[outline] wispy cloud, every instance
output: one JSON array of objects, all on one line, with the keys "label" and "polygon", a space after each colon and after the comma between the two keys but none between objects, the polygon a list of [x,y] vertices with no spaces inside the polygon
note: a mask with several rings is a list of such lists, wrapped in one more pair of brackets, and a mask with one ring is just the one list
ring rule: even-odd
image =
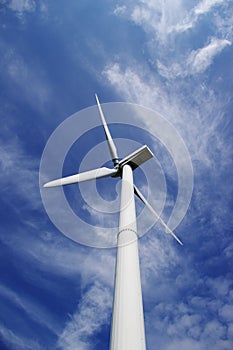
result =
[{"label": "wispy cloud", "polygon": [[[42,288],[43,291],[53,292],[53,297],[60,298],[59,279],[62,275],[68,280],[77,279],[77,290],[81,288],[82,296],[71,316],[65,315],[69,319],[63,329],[61,325],[48,309],[30,295],[23,294],[18,291],[16,292],[7,287],[0,286],[0,294],[12,307],[22,310],[28,320],[43,327],[59,339],[57,346],[62,349],[92,349],[93,345],[90,339],[98,333],[103,325],[110,325],[110,313],[112,301],[112,295],[115,265],[115,257],[114,250],[102,250],[87,248],[68,242],[63,238],[48,232],[39,232],[36,236],[30,233],[29,227],[22,232],[17,231],[14,239],[10,238],[5,240],[5,244],[27,263],[33,266],[33,270],[20,271],[21,277],[29,280],[31,285]],[[5,343],[13,344],[20,338],[23,346],[18,349],[27,349],[27,344],[31,343],[30,336],[26,340],[20,332],[14,334],[13,330],[8,330],[3,336]],[[28,345],[29,348],[37,349],[36,342],[34,346]],[[76,298],[80,298],[79,291]],[[54,276],[51,280],[49,276]],[[8,337],[5,342],[5,336]]]},{"label": "wispy cloud", "polygon": [[[193,4],[181,1],[156,2],[152,1],[146,2],[133,2],[122,11],[117,12],[117,7],[115,13],[129,21],[132,21],[142,28],[147,37],[147,45],[151,63],[157,66],[158,72],[164,77],[168,79],[172,78],[183,78],[189,75],[194,75],[205,71],[211,64],[215,56],[221,52],[226,46],[231,44],[232,30],[232,16],[229,1],[215,0],[203,0],[193,7]],[[193,47],[193,41],[188,39],[191,35],[196,38],[195,46],[199,41],[199,48]],[[199,31],[204,22],[207,30],[199,37]],[[204,40],[208,43],[204,46]]]},{"label": "wispy cloud", "polygon": [[210,11],[211,8],[217,5],[224,3],[224,0],[204,0],[200,2],[199,2],[195,8],[194,9],[195,14],[199,15],[204,14]]},{"label": "wispy cloud", "polygon": [[188,76],[197,75],[195,74],[203,73],[206,69],[210,67],[213,62],[215,57],[222,52],[224,48],[233,44],[228,40],[224,39],[220,39],[213,37],[207,45],[203,47],[196,50],[193,50],[182,58],[182,63],[180,63],[180,59],[173,63],[169,65],[165,65],[158,59],[157,64],[158,71],[160,75],[168,79],[184,78]]},{"label": "wispy cloud", "polygon": [[71,320],[67,322],[66,326],[58,340],[58,346],[62,349],[69,350],[73,350],[77,349],[83,350],[92,349],[93,345],[89,338],[96,334],[100,331],[102,326],[110,322],[110,313],[112,302],[112,296],[110,290],[106,286],[99,283],[100,282],[95,282],[84,294],[79,304],[77,311],[71,316]]},{"label": "wispy cloud", "polygon": [[[175,96],[173,96],[165,89],[165,85],[159,81],[156,77],[151,76],[150,73],[146,74],[142,73],[140,65],[137,67],[123,69],[117,64],[113,64],[112,66],[108,66],[104,72],[104,73],[121,94],[129,101],[131,101],[151,107],[167,116],[171,115],[171,121],[173,118],[173,123],[183,123],[179,107],[178,98],[175,102]],[[144,125],[145,129],[150,130],[152,134],[156,135],[163,141],[168,140],[172,140],[175,133],[175,131],[169,132],[168,129],[165,133],[165,127],[161,128],[161,133],[158,135],[158,127],[157,123],[153,118],[149,118],[146,112],[145,112],[140,115],[140,119]],[[176,157],[176,154],[180,154],[180,149],[177,141],[169,149],[174,159],[177,169],[181,168],[188,172],[186,166],[188,162],[184,165],[182,162],[183,157]],[[151,148],[157,151],[156,140]],[[169,158],[167,157],[166,166],[169,162]],[[179,177],[183,171],[179,171]],[[192,178],[191,173],[188,179]],[[180,185],[180,194],[182,189]],[[174,103],[171,102],[174,98]],[[172,136],[169,139],[168,135]]]},{"label": "wispy cloud", "polygon": [[231,45],[230,41],[225,39],[221,40],[216,38],[212,38],[209,44],[206,46],[202,48],[195,51],[192,51],[190,55],[189,54],[188,63],[189,63],[191,67],[191,71],[194,73],[199,73],[204,71],[211,65],[213,61],[215,56],[221,52],[225,47]]},{"label": "wispy cloud", "polygon": [[123,13],[115,13],[124,17],[128,16],[129,19],[139,26],[141,26],[147,33],[156,35],[157,40],[164,42],[167,40],[167,35],[178,28],[181,30],[187,29],[192,25],[186,20],[183,19],[186,18],[187,14],[190,9],[190,4],[178,0],[174,1],[169,1],[165,3],[164,1],[157,1],[159,2],[152,1],[144,2],[146,1],[136,2],[132,2],[130,6],[127,7],[128,12],[124,11]]},{"label": "wispy cloud", "polygon": [[[136,66],[135,65],[129,66],[125,69],[118,63],[113,62],[113,63],[106,66],[103,72],[104,75],[108,80],[111,85],[114,86],[117,91],[123,95],[125,100],[130,101],[150,107],[152,107],[152,101],[159,100],[161,99],[161,106],[163,100],[165,103],[164,97],[163,90],[160,89],[160,86],[157,86],[155,82],[153,77],[147,81],[148,77],[144,79],[140,76],[144,74],[143,73],[140,65]],[[152,85],[154,87],[151,89]]]},{"label": "wispy cloud", "polygon": [[116,15],[121,15],[125,13],[127,9],[128,8],[124,5],[120,6],[121,5],[117,5],[114,10],[113,13]]},{"label": "wispy cloud", "polygon": [[[8,195],[5,199],[11,201],[10,192],[13,197],[17,195],[24,200],[26,199],[31,208],[36,208],[40,203],[40,199],[37,187],[38,181],[38,174],[36,170],[37,164],[36,160],[26,154],[23,150],[17,138],[15,137],[10,141],[0,142],[0,164],[1,174],[2,192],[8,191]],[[14,208],[17,210],[17,207]]]},{"label": "wispy cloud", "polygon": [[[167,78],[166,82],[158,76],[153,68],[147,70],[138,61],[137,65],[134,60],[131,65],[127,65],[119,60],[108,64],[103,72],[104,76],[108,80],[110,84],[124,100],[144,105],[158,111],[168,119],[176,127],[183,137],[186,143],[194,161],[201,162],[205,166],[214,166],[217,153],[221,152],[221,162],[220,166],[229,162],[231,158],[231,152],[229,148],[229,143],[226,143],[219,133],[224,117],[224,111],[231,98],[228,92],[219,95],[219,91],[215,91],[212,86],[207,85],[204,79],[193,83],[185,77],[196,78],[197,70],[200,76],[209,64],[214,64],[214,57],[231,44],[227,39],[220,40],[216,37],[212,37],[211,41],[200,49],[192,50],[187,56],[185,52],[181,63],[177,59],[177,64],[174,62],[165,66],[159,60],[159,73]],[[215,141],[213,146],[212,142],[214,137]],[[155,128],[152,124],[150,127]]]},{"label": "wispy cloud", "polygon": [[[139,244],[140,258],[141,263],[143,291],[145,298],[157,300],[161,298],[161,296],[170,295],[172,291],[170,288],[166,290],[164,281],[167,280],[163,277],[170,271],[174,271],[175,267],[179,266],[180,262],[179,251],[179,247],[174,244],[173,238],[169,236],[157,224],[150,232],[150,234],[141,239]],[[152,291],[151,287],[152,285],[157,284],[159,280],[160,288]]]},{"label": "wispy cloud", "polygon": [[9,4],[9,8],[16,12],[21,16],[24,12],[31,12],[35,11],[36,5],[36,4],[35,0],[10,0]]},{"label": "wispy cloud", "polygon": [[0,285],[0,295],[6,299],[12,305],[17,308],[21,309],[27,316],[30,320],[35,322],[45,327],[51,331],[55,334],[58,335],[60,328],[56,320],[51,313],[49,313],[47,309],[42,305],[38,305],[32,296],[28,296],[18,293],[18,294],[9,288],[3,285]]},{"label": "wispy cloud", "polygon": [[167,34],[178,33],[182,33],[186,31],[194,28],[201,19],[200,16],[208,15],[217,5],[222,5],[226,4],[226,2],[222,0],[204,0],[200,2],[199,2],[196,6],[185,13],[183,19],[170,26],[167,30]]},{"label": "wispy cloud", "polygon": [[47,13],[47,7],[46,3],[42,0],[37,1],[33,0],[7,0],[5,1],[1,1],[3,2],[2,6],[9,9],[10,10],[15,14],[22,23],[24,23],[26,15],[29,15],[36,12],[43,15]]},{"label": "wispy cloud", "polygon": [[[189,86],[180,82],[165,85],[156,76],[154,77],[142,71],[140,65],[135,69],[130,67],[123,69],[117,62],[111,66],[107,66],[104,72],[105,76],[116,90],[119,95],[124,96],[124,99],[147,106],[159,111],[163,115],[167,117],[182,135],[188,148],[194,163],[195,185],[195,201],[201,202],[196,208],[195,215],[208,215],[211,219],[211,223],[217,228],[225,223],[224,217],[226,213],[230,213],[230,207],[227,203],[230,201],[231,191],[226,191],[226,182],[220,182],[214,193],[210,189],[210,182],[206,183],[203,179],[208,178],[210,172],[212,181],[219,182],[220,177],[224,174],[231,161],[231,151],[226,140],[221,134],[221,126],[224,121],[224,110],[228,97],[216,95],[208,86],[202,85]],[[157,126],[154,124],[149,125],[146,120],[147,129],[152,131]],[[217,201],[214,206],[209,207],[212,200]],[[219,193],[221,200],[215,200]],[[203,193],[207,193],[204,201]],[[182,94],[186,90],[186,97]],[[202,178],[202,182],[197,180]],[[193,211],[193,219],[195,222],[194,215]]]},{"label": "wispy cloud", "polygon": [[19,336],[17,335],[12,331],[4,326],[5,325],[0,324],[0,335],[3,340],[5,345],[12,349],[25,350],[32,350],[30,349],[39,350],[43,350],[45,346],[42,346],[37,342],[31,339],[26,338],[21,335]]},{"label": "wispy cloud", "polygon": [[11,81],[14,91],[17,97],[20,93],[21,98],[26,100],[26,102],[36,110],[39,111],[45,111],[46,104],[51,96],[51,92],[50,87],[46,78],[46,74],[42,67],[38,67],[32,63],[25,62],[24,58],[19,55],[18,53],[13,50],[8,51],[6,47],[4,58],[7,59],[3,62],[3,66],[5,66],[5,72],[8,76],[8,85]]},{"label": "wispy cloud", "polygon": [[116,6],[114,14],[120,16],[127,18],[143,28],[148,33],[154,33],[156,36],[158,41],[164,43],[167,41],[168,37],[174,34],[182,33],[195,27],[201,19],[201,16],[208,15],[215,7],[219,6],[226,7],[229,1],[217,0],[205,0],[201,1],[195,6],[190,2],[184,2],[179,0],[173,1],[156,1],[142,1],[140,2],[134,1],[126,5]]},{"label": "wispy cloud", "polygon": [[[199,279],[194,271],[195,279],[195,283],[191,280],[194,276],[185,275],[177,277],[176,289],[183,293],[181,288],[201,288],[205,287],[208,291],[205,296],[195,296],[194,291],[189,295],[187,301],[182,299],[173,303],[168,302],[169,298],[164,294],[163,299],[167,299],[157,304],[149,313],[147,323],[154,324],[150,332],[149,337],[153,337],[154,331],[159,339],[159,334],[166,334],[163,338],[164,349],[177,349],[178,343],[183,350],[189,343],[190,349],[204,349],[208,348],[221,349],[230,349],[232,345],[232,339],[230,332],[232,325],[232,320],[230,303],[232,299],[231,295],[232,291],[231,281],[228,275],[220,280],[225,286],[228,285],[224,292],[217,292],[213,286],[219,285],[220,279],[208,278],[204,280]],[[181,278],[182,282],[178,282]]]}]

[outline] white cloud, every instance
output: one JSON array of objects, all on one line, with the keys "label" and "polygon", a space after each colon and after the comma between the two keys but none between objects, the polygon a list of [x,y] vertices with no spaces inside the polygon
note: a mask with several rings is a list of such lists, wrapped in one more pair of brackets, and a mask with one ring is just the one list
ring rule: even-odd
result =
[{"label": "white cloud", "polygon": [[[193,3],[180,0],[174,1],[149,1],[131,2],[127,7],[123,14],[119,14],[128,20],[132,21],[142,28],[146,34],[147,40],[147,46],[150,57],[150,61],[154,66],[156,65],[159,73],[164,77],[168,79],[172,78],[182,78],[204,72],[213,62],[215,56],[223,50],[227,45],[231,45],[232,29],[232,13],[229,1],[217,0],[203,0],[193,7]],[[206,46],[197,49],[193,47],[193,43],[197,42],[196,39],[200,40],[199,29],[199,24],[206,20],[208,14],[208,26],[212,27],[202,34],[202,41],[206,36],[206,42],[210,35],[213,37],[210,43]],[[222,6],[222,10],[212,14],[217,5]],[[196,40],[190,39],[191,34]]]},{"label": "white cloud", "polygon": [[210,278],[207,281],[208,286],[210,287],[216,298],[228,296],[231,290],[232,282],[230,279],[227,279],[223,277],[219,277],[214,279]]},{"label": "white cloud", "polygon": [[[140,241],[140,253],[142,266],[143,270],[143,274],[142,278],[146,284],[148,277],[153,275],[156,279],[161,272],[161,271],[171,269],[178,264],[179,258],[176,250],[172,244],[173,243],[172,238],[167,236],[164,232],[158,235],[159,231],[156,224],[156,228],[149,235],[148,239]],[[151,258],[156,255],[155,259]],[[156,236],[156,232],[157,230],[157,238]]]},{"label": "white cloud", "polygon": [[141,69],[140,65],[136,66],[128,67],[124,69],[118,63],[114,63],[106,67],[103,73],[110,83],[123,98],[129,102],[137,103],[156,110],[167,117],[172,116],[171,120],[175,125],[180,120],[182,123],[182,119],[181,115],[186,114],[180,109],[179,102],[179,96],[175,95],[174,98],[166,90],[164,85],[160,83],[160,81],[151,75],[144,73]]},{"label": "white cloud", "polygon": [[50,96],[50,92],[49,85],[47,85],[45,73],[42,68],[34,66],[34,67],[24,61],[25,60],[13,51],[6,63],[6,69],[9,76],[9,79],[13,82],[15,91],[18,90],[18,93],[20,93],[22,98],[26,99],[27,103],[37,110],[45,111],[45,106],[48,101]]},{"label": "white cloud", "polygon": [[225,304],[227,305],[225,305],[219,310],[219,314],[222,319],[226,322],[228,323],[231,322],[233,323],[233,305]]},{"label": "white cloud", "polygon": [[[190,29],[195,27],[201,19],[199,17],[202,15],[206,15],[210,13],[213,8],[217,5],[223,4],[225,3],[226,5],[226,1],[222,0],[204,0],[199,3],[194,8],[190,9],[190,11],[186,13],[185,17],[179,22],[169,28],[168,33],[171,34],[172,32],[176,33],[182,33]],[[215,23],[217,24],[217,20]]]},{"label": "white cloud", "polygon": [[[229,98],[229,94],[216,92],[209,86],[205,85],[202,81],[186,82],[182,80],[174,80],[161,81],[159,77],[149,71],[145,71],[140,64],[125,67],[125,64],[114,63],[105,67],[104,75],[115,90],[126,101],[140,104],[158,111],[168,119],[177,129],[183,137],[191,155],[192,159],[195,163],[195,177],[196,195],[193,203],[198,203],[198,208],[191,215],[198,215],[204,218],[207,214],[216,229],[219,228],[219,235],[222,235],[222,228],[225,223],[226,211],[230,212],[230,207],[225,205],[229,201],[230,204],[231,191],[227,191],[224,183],[214,190],[216,196],[219,192],[220,200],[216,202],[214,206],[209,207],[209,199],[212,195],[211,189],[207,188],[202,179],[207,173],[211,174],[211,180],[217,183],[227,167],[231,164],[232,152],[228,147],[229,143],[222,134],[222,126],[225,122],[224,110]],[[148,125],[145,120],[146,129],[153,130],[157,125]],[[203,202],[203,193],[206,193],[206,200]],[[186,223],[191,227],[190,219]],[[228,257],[231,251],[228,249]]]},{"label": "white cloud", "polygon": [[180,59],[176,62],[167,65],[163,64],[160,60],[157,60],[157,65],[158,71],[160,75],[168,79],[172,79],[183,78],[194,75],[202,73],[212,65],[216,56],[221,53],[224,48],[233,44],[228,40],[224,39],[212,38],[209,44],[197,50],[193,50],[189,53],[183,55],[182,59]]},{"label": "white cloud", "polygon": [[[179,348],[186,349],[185,346],[189,349],[222,349],[231,349],[232,343],[231,333],[232,327],[232,313],[229,296],[219,296],[218,299],[212,299],[211,295],[213,291],[211,285],[206,296],[191,297],[195,292],[195,288],[202,288],[201,283],[208,287],[208,281],[199,280],[196,274],[187,269],[181,276],[183,280],[179,286],[176,282],[176,292],[180,292],[181,300],[177,302],[177,296],[173,299],[168,295],[164,293],[160,303],[151,308],[151,310],[147,316],[147,323],[151,325],[148,336],[150,340],[155,336],[159,337],[159,334],[163,333],[163,339],[164,349],[177,349],[179,343]],[[182,300],[184,286],[186,285],[189,291],[192,291],[185,301]],[[220,283],[219,278],[212,279],[213,284],[216,285]],[[225,285],[231,282],[229,278],[221,279]]]},{"label": "white cloud", "polygon": [[[29,318],[45,327],[58,337],[58,342],[59,348],[69,350],[77,349],[84,350],[93,348],[90,342],[90,338],[101,330],[101,327],[106,324],[110,325],[110,314],[113,297],[113,286],[115,266],[115,255],[113,250],[102,250],[87,248],[66,242],[62,238],[53,234],[40,233],[36,238],[34,235],[28,235],[28,229],[26,233],[18,233],[14,240],[10,239],[5,242],[11,249],[15,249],[18,255],[22,256],[28,264],[33,264],[41,273],[35,274],[28,271],[21,271],[21,278],[25,274],[27,279],[30,278],[30,283],[43,289],[54,290],[53,294],[56,296],[56,282],[44,279],[44,272],[61,276],[63,275],[70,279],[76,278],[83,292],[83,295],[78,304],[77,308],[70,317],[63,330],[61,330],[61,326],[49,311],[39,306],[33,298],[29,298],[25,295],[20,295],[7,288],[0,287],[0,293],[18,308],[24,310]],[[33,346],[29,349],[38,349]],[[27,347],[22,346],[22,349],[27,349]],[[23,337],[19,337],[23,342]]]},{"label": "white cloud", "polygon": [[97,333],[101,328],[104,324],[110,323],[110,313],[112,302],[112,296],[109,289],[105,285],[101,285],[99,282],[95,282],[83,296],[79,304],[78,309],[72,316],[70,321],[67,323],[65,328],[59,338],[58,344],[61,349],[68,350],[73,350],[77,349],[82,350],[92,349],[94,347],[90,342],[90,337]]},{"label": "white cloud", "polygon": [[195,14],[199,15],[204,14],[210,11],[211,8],[217,5],[221,4],[225,2],[224,0],[204,0],[200,2],[194,9]]},{"label": "white cloud", "polygon": [[228,338],[232,340],[233,342],[233,323],[231,323],[228,328]]},{"label": "white cloud", "polygon": [[11,349],[26,350],[32,350],[30,349],[37,350],[42,350],[45,348],[40,346],[39,342],[37,342],[34,340],[26,338],[25,337],[16,335],[14,332],[4,326],[5,325],[0,324],[0,335],[1,339],[3,339],[5,345],[11,348]]},{"label": "white cloud", "polygon": [[[39,63],[37,59],[30,58],[29,60],[27,56],[22,56],[11,44],[3,39],[0,39],[0,49],[2,52],[0,59],[0,65],[3,82],[11,91],[13,102],[19,100],[26,103],[38,112],[46,113],[48,109],[48,102],[52,97],[52,91],[50,83],[45,67]],[[0,112],[4,111],[2,107]]]},{"label": "white cloud", "polygon": [[[37,165],[37,161],[30,156],[26,155],[16,137],[15,136],[12,140],[0,143],[0,175],[2,186],[2,192],[7,191],[9,196],[5,198],[11,201],[10,192],[13,196],[17,195],[21,198],[26,199],[30,205],[32,209],[37,208],[40,203],[40,199],[37,186],[38,182],[38,173],[36,170]],[[15,207],[16,211],[21,209],[16,206]]]},{"label": "white cloud", "polygon": [[[224,116],[223,109],[226,104],[229,97],[226,95],[220,97],[208,86],[201,82],[193,85],[189,85],[182,81],[177,81],[169,80],[165,83],[158,77],[142,69],[140,65],[134,65],[124,68],[118,63],[108,64],[103,72],[112,87],[113,86],[119,95],[129,102],[137,103],[156,110],[169,120],[177,129],[183,138],[192,156],[192,160],[196,160],[206,167],[214,166],[216,157],[215,152],[221,152],[221,166],[228,163],[231,157],[231,151],[222,138],[218,136],[218,130],[219,126],[223,121]],[[156,127],[155,125],[147,125],[148,129]],[[213,137],[215,140],[214,147],[209,145],[213,142]]]},{"label": "white cloud", "polygon": [[[142,27],[145,32],[156,35],[157,41],[165,43],[169,36],[178,33],[182,33],[190,29],[195,27],[200,20],[200,16],[206,14],[210,13],[213,8],[218,5],[226,5],[229,1],[217,0],[206,0],[200,1],[194,8],[192,2],[189,2],[181,0],[169,1],[133,1],[126,6],[124,5],[116,7],[115,14],[124,17]],[[119,7],[120,11],[116,11]]]},{"label": "white cloud", "polygon": [[184,339],[182,340],[175,340],[167,346],[165,346],[165,350],[178,350],[176,349],[183,350],[188,350],[186,349],[193,350],[202,350],[206,349],[205,346],[206,345],[200,344],[200,342],[190,339]]},{"label": "white cloud", "polygon": [[166,65],[162,63],[158,58],[157,63],[157,68],[160,75],[165,78],[168,79],[184,78],[185,76],[189,75],[188,70],[187,63],[187,59],[186,57],[182,59],[182,63],[181,65],[180,61]]},{"label": "white cloud", "polygon": [[29,318],[35,322],[47,328],[57,335],[59,333],[60,327],[53,316],[53,315],[48,312],[47,308],[42,305],[38,305],[32,296],[21,295],[16,293],[4,285],[0,285],[0,295],[6,299],[17,308],[22,309]]},{"label": "white cloud", "polygon": [[202,338],[207,339],[212,343],[218,342],[220,339],[224,339],[226,336],[226,326],[222,324],[217,320],[216,319],[206,323],[205,326],[202,336]]},{"label": "white cloud", "polygon": [[141,77],[139,73],[143,74],[141,71],[140,66],[136,67],[127,67],[124,71],[118,63],[111,64],[106,67],[103,73],[108,80],[110,84],[114,86],[118,92],[119,92],[123,95],[125,100],[136,103],[144,105],[150,107],[156,103],[151,102],[154,101],[161,100],[160,107],[165,101],[163,88],[161,91],[160,86],[157,86],[155,81],[151,78],[146,77],[144,81]]},{"label": "white cloud", "polygon": [[180,0],[172,1],[170,0],[166,2],[162,1],[142,1],[136,4],[129,8],[128,15],[129,19],[135,23],[143,28],[146,32],[151,34],[156,35],[158,41],[165,42],[169,34],[175,30],[178,31],[183,31],[191,26],[192,26],[186,18],[190,9],[190,4],[184,1]]},{"label": "white cloud", "polygon": [[15,11],[18,15],[18,16],[22,16],[25,12],[34,12],[36,8],[36,1],[34,0],[10,0],[9,5],[8,5],[11,10]]},{"label": "white cloud", "polygon": [[193,73],[198,73],[203,72],[213,63],[214,57],[218,54],[227,46],[231,45],[231,41],[224,39],[223,40],[215,38],[212,38],[210,43],[206,46],[200,49],[191,52],[188,59],[188,65],[190,65],[192,74]]},{"label": "white cloud", "polygon": [[117,5],[115,8],[113,13],[116,15],[121,15],[125,13],[126,11],[126,7],[124,4],[123,6]]}]

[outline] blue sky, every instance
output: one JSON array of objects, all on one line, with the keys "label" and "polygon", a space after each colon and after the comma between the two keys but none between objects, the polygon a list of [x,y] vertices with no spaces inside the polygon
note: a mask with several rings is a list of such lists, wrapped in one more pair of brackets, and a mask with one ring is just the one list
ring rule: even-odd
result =
[{"label": "blue sky", "polygon": [[[98,92],[101,102],[123,102],[139,104],[157,111],[174,126],[184,140],[192,160],[194,175],[193,196],[186,216],[175,231],[185,244],[182,248],[156,225],[140,240],[140,255],[147,344],[147,349],[174,350],[230,350],[233,346],[233,293],[232,264],[233,252],[232,229],[232,139],[233,81],[232,64],[233,60],[232,39],[233,29],[232,2],[227,0],[119,1],[68,1],[0,0],[0,100],[1,132],[0,150],[1,164],[0,299],[0,348],[6,350],[55,350],[71,350],[108,349],[109,339],[116,249],[100,249],[87,247],[69,240],[50,222],[42,203],[39,186],[39,170],[42,153],[48,139],[59,124],[74,113],[95,104],[94,93]],[[159,160],[168,172],[167,181],[170,201],[164,211],[164,218],[169,212],[177,189],[169,156],[160,152]],[[136,139],[147,135],[116,128],[114,135]],[[77,150],[66,164],[67,171],[72,171],[80,161]],[[100,128],[95,130],[94,141],[103,142],[104,136]],[[78,198],[73,189],[66,192],[71,202]],[[85,219],[103,220],[88,213]],[[106,196],[102,181],[98,189]]]}]

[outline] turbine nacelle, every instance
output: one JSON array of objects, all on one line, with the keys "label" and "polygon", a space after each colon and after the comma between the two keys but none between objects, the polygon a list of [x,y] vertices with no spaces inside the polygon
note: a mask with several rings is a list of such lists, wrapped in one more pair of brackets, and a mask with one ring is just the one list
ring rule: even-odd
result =
[{"label": "turbine nacelle", "polygon": [[135,151],[124,158],[119,162],[119,167],[121,170],[123,166],[127,164],[131,166],[132,170],[134,170],[142,164],[153,157],[153,154],[149,147],[145,145]]},{"label": "turbine nacelle", "polygon": [[122,172],[123,166],[128,165],[134,170],[148,160],[153,157],[153,153],[152,152],[149,148],[148,146],[144,145],[137,150],[133,152],[118,162],[118,164],[114,167],[117,171],[117,173],[110,176],[115,177],[120,177],[122,176]]}]

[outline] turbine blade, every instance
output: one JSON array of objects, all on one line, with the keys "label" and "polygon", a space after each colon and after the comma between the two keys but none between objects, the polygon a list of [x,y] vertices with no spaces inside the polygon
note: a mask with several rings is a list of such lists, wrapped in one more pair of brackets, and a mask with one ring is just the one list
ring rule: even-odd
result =
[{"label": "turbine blade", "polygon": [[101,168],[92,170],[84,172],[70,176],[54,180],[47,183],[42,186],[44,187],[53,187],[60,186],[77,183],[91,180],[115,175],[117,172],[117,170],[104,167]]},{"label": "turbine blade", "polygon": [[135,185],[134,186],[134,192],[137,196],[148,208],[155,216],[159,221],[161,224],[166,230],[166,232],[170,233],[176,240],[179,244],[183,246],[183,243],[181,241],[175,234],[166,224],[163,220],[157,213],[149,203],[143,195]]},{"label": "turbine blade", "polygon": [[117,152],[116,147],[113,140],[111,135],[107,124],[103,113],[102,108],[99,101],[97,94],[95,94],[95,96],[99,112],[104,129],[106,138],[111,156],[114,166],[118,164],[118,156]]}]

